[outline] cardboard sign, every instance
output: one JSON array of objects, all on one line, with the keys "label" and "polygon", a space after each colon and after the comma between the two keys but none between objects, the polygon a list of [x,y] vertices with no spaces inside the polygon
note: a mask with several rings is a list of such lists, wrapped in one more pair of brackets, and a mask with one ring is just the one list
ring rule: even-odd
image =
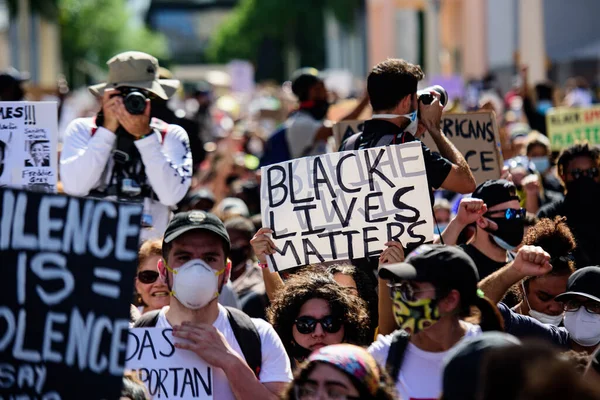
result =
[{"label": "cardboard sign", "polygon": [[0,187],[6,186],[50,193],[56,193],[58,153],[57,147],[58,139],[57,102],[0,102]]},{"label": "cardboard sign", "polygon": [[550,140],[552,150],[560,150],[585,141],[592,145],[596,145],[600,144],[600,105],[588,108],[571,108],[563,107],[550,109],[546,116],[548,136]]},{"label": "cardboard sign", "polygon": [[137,264],[138,241],[142,208],[136,205],[4,189],[0,191],[0,257],[3,267],[3,275],[0,284],[0,398],[54,399],[119,398],[125,361],[131,297]]},{"label": "cardboard sign", "polygon": [[140,379],[146,386],[153,399],[213,399],[213,368],[191,351],[174,348],[174,343],[182,339],[172,337],[172,329],[154,328],[136,328],[129,331],[129,337],[126,361],[126,369],[135,371]]},{"label": "cardboard sign", "polygon": [[[468,113],[446,114],[442,115],[442,128],[444,133],[465,158],[472,172],[477,185],[489,179],[497,179],[501,176],[503,161],[501,151],[500,137],[496,122],[494,113],[490,111]],[[430,134],[426,132],[421,139],[432,151],[439,152],[437,147]]]},{"label": "cardboard sign", "polygon": [[336,123],[333,127],[334,136],[336,149],[340,147],[343,142],[348,138],[356,133],[362,132],[364,124],[364,121],[360,120],[353,120],[349,121],[341,121]]},{"label": "cardboard sign", "polygon": [[262,168],[261,198],[262,224],[274,231],[273,238],[278,252],[268,258],[270,268],[275,271],[314,263],[379,256],[387,241],[398,240],[405,246],[416,246],[432,239],[433,228],[429,186],[427,180],[421,143],[417,141],[409,143],[363,150],[338,152],[319,156],[302,158]]}]

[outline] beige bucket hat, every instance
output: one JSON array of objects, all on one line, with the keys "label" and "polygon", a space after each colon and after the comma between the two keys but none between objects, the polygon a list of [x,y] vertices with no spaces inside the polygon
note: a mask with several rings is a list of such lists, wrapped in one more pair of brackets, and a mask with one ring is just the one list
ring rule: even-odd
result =
[{"label": "beige bucket hat", "polygon": [[181,83],[175,79],[159,79],[159,68],[158,61],[155,57],[142,52],[131,51],[117,54],[107,62],[109,69],[108,82],[95,85],[89,87],[90,92],[97,96],[102,96],[106,88],[133,87],[143,89],[152,93],[165,100],[171,97],[176,91]]}]

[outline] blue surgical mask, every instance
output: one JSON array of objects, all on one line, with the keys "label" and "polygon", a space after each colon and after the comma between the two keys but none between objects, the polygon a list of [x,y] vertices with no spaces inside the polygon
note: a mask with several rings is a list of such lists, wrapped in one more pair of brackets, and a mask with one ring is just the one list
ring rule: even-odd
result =
[{"label": "blue surgical mask", "polygon": [[550,167],[550,162],[548,158],[549,157],[535,157],[530,159],[530,160],[534,165],[536,169],[540,174],[544,174]]},{"label": "blue surgical mask", "polygon": [[498,246],[508,251],[513,251],[519,246],[513,246],[509,244],[505,241],[500,238],[499,237],[492,234],[491,236]]},{"label": "blue surgical mask", "polygon": [[552,102],[549,100],[542,100],[538,102],[537,109],[538,112],[544,115],[546,115],[549,109],[553,107]]},{"label": "blue surgical mask", "polygon": [[403,130],[409,133],[414,136],[416,134],[418,127],[418,111],[416,110],[408,114],[373,114],[372,117],[374,119],[394,119],[399,117],[403,117],[409,119],[410,121],[409,125]]}]

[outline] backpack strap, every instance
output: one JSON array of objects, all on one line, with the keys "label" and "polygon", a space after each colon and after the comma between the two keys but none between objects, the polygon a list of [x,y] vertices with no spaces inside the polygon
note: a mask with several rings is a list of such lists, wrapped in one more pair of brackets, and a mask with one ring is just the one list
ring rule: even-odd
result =
[{"label": "backpack strap", "polygon": [[237,309],[229,307],[224,307],[227,309],[228,319],[248,366],[252,369],[258,380],[262,363],[262,350],[261,339],[256,327],[249,316],[243,312]]},{"label": "backpack strap", "polygon": [[160,310],[154,310],[143,314],[136,320],[133,327],[136,328],[147,328],[156,327],[159,318]]},{"label": "backpack strap", "polygon": [[356,150],[358,149],[360,141],[360,139],[362,136],[362,132],[359,132],[347,138],[341,145],[339,151]]},{"label": "backpack strap", "polygon": [[386,369],[393,381],[396,382],[402,365],[406,349],[410,340],[410,336],[404,329],[397,329],[392,335],[392,340],[386,361]]}]

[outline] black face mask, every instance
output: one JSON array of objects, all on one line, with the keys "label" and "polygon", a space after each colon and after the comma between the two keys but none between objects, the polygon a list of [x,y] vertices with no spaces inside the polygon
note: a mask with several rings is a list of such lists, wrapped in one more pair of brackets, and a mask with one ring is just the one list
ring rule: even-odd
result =
[{"label": "black face mask", "polygon": [[486,231],[500,240],[495,240],[496,244],[505,249],[510,251],[517,247],[522,242],[524,234],[524,220],[521,218],[508,220],[504,218],[496,218],[486,217],[498,225],[498,229],[494,231],[486,229]]},{"label": "black face mask", "polygon": [[325,118],[327,114],[328,110],[330,106],[329,102],[326,100],[317,100],[312,103],[314,103],[312,107],[308,107],[303,109],[305,110],[311,114],[316,120],[321,120]]},{"label": "black face mask", "polygon": [[246,262],[249,258],[250,250],[251,250],[250,246],[245,246],[243,247],[235,248],[231,248],[229,254],[229,258],[231,261],[234,268],[239,265]]},{"label": "black face mask", "polygon": [[586,204],[590,205],[595,204],[600,200],[600,185],[592,177],[583,176],[570,182],[566,183],[567,193],[569,200],[582,204]]},{"label": "black face mask", "polygon": [[305,359],[309,357],[312,352],[310,349],[307,349],[301,346],[294,341],[293,340],[290,350],[290,354],[287,355],[299,362],[303,362]]}]

